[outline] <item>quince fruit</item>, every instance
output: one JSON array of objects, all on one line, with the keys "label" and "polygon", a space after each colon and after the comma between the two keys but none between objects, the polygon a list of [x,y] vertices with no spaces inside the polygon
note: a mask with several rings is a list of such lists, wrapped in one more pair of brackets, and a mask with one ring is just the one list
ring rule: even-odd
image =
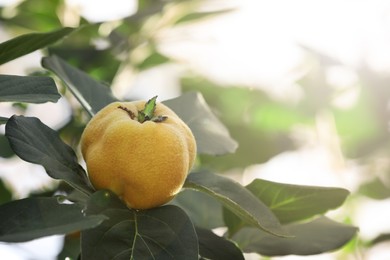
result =
[{"label": "quince fruit", "polygon": [[162,205],[170,201],[181,189],[187,176],[193,165],[196,155],[196,144],[194,136],[188,126],[169,108],[161,103],[156,103],[156,96],[147,102],[143,101],[125,102],[114,102],[101,109],[88,123],[81,137],[81,150],[86,163],[89,178],[93,186],[97,189],[108,189],[118,195],[131,209],[148,209]]}]

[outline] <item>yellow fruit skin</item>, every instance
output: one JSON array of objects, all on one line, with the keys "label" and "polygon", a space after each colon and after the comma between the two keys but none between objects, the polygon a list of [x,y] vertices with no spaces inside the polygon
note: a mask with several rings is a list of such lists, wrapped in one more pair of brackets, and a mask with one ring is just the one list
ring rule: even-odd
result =
[{"label": "yellow fruit skin", "polygon": [[87,166],[89,179],[96,189],[108,189],[117,194],[130,208],[139,209],[147,209],[156,207],[164,204],[171,200],[181,189],[188,174],[193,165],[196,155],[196,142],[190,129],[173,111],[163,104],[157,103],[154,115],[167,116],[167,119],[161,122],[146,121],[142,123],[130,117],[129,113],[117,107],[121,106],[133,112],[135,116],[144,108],[146,101],[136,101],[134,102],[114,102],[105,107],[94,116],[87,125],[81,138],[81,150]]}]

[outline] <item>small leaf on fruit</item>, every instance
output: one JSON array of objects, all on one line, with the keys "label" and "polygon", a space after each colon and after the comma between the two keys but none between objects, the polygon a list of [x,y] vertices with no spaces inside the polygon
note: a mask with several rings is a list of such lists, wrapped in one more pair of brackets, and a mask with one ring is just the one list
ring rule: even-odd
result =
[{"label": "small leaf on fruit", "polygon": [[156,107],[156,102],[157,96],[154,97],[147,101],[143,110],[139,111],[138,116],[138,121],[141,123],[151,120],[154,116],[154,114]]}]

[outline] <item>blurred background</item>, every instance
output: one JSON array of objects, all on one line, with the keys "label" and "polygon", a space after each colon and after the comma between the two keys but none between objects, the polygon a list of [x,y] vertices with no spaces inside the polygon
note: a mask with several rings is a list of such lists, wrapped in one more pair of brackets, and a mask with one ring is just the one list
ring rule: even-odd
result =
[{"label": "blurred background", "polygon": [[[58,55],[96,79],[107,83],[119,99],[146,99],[158,94],[160,101],[175,97],[186,91],[200,91],[214,112],[228,128],[233,138],[239,142],[237,153],[220,157],[200,156],[199,162],[219,173],[231,176],[246,185],[256,177],[285,183],[343,187],[351,191],[351,196],[341,208],[328,214],[335,220],[359,226],[359,236],[340,251],[306,258],[313,259],[390,259],[390,136],[389,132],[390,58],[390,2],[382,0],[337,1],[281,0],[272,1],[254,0],[189,0],[185,1],[161,0],[96,0],[92,1],[84,0],[0,0],[0,43],[25,33],[50,31],[65,26],[82,28],[47,50],[36,52],[0,66],[0,74],[26,75],[47,73],[40,65],[40,58],[48,53]],[[48,177],[41,167],[24,162],[12,154],[4,135],[4,126],[0,127],[0,203],[50,191],[58,184]],[[0,103],[1,116],[20,114],[39,117],[44,123],[59,131],[65,141],[76,148],[86,117],[64,88],[59,88],[64,96],[57,104],[32,105]],[[62,249],[64,236],[56,236],[13,245],[0,243],[0,259],[55,259]],[[306,257],[289,256],[271,259],[302,259]],[[258,255],[247,255],[247,259],[259,259]]]}]

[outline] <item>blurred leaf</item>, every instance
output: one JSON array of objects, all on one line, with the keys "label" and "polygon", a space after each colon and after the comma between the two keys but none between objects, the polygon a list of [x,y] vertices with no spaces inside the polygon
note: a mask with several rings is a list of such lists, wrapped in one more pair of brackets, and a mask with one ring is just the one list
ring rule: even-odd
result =
[{"label": "blurred leaf", "polygon": [[281,226],[277,218],[273,214],[269,208],[267,207],[251,193],[237,182],[225,177],[210,173],[201,172],[199,173],[193,173],[188,176],[184,185],[184,188],[188,188],[205,193],[220,201],[221,203],[247,223],[263,230],[266,232],[276,236],[289,236]]},{"label": "blurred leaf", "polygon": [[388,135],[387,125],[383,126],[384,120],[379,118],[375,110],[376,102],[377,102],[369,91],[363,91],[360,95],[355,105],[347,109],[334,109],[333,111],[336,127],[341,139],[343,151],[346,153],[346,156],[354,158],[369,154],[378,147],[380,143],[385,143]]},{"label": "blurred leaf", "polygon": [[298,255],[313,255],[335,250],[343,246],[356,235],[357,229],[358,228],[335,222],[325,217],[321,217],[310,222],[297,224],[286,225],[285,227],[288,232],[295,237],[289,238],[282,238],[273,236],[254,228],[243,228],[231,238],[237,242],[244,252],[248,253],[255,252],[262,255],[271,256]]},{"label": "blurred leaf", "polygon": [[59,13],[64,11],[59,10],[64,4],[62,0],[52,0],[48,1],[44,0],[29,0],[27,1],[22,1],[18,2],[18,5],[14,7],[15,9],[16,15],[6,20],[7,24],[15,25],[19,27],[25,28],[36,31],[41,31],[54,30],[62,26],[62,24],[59,18]]},{"label": "blurred leaf", "polygon": [[192,22],[207,18],[212,18],[212,17],[224,14],[229,13],[235,10],[236,9],[227,9],[225,10],[212,11],[204,12],[195,12],[187,14],[180,18],[175,22],[175,25],[191,22]]},{"label": "blurred leaf", "polygon": [[221,86],[199,77],[188,77],[181,80],[184,91],[197,91],[201,92],[211,109],[218,117],[228,130],[233,139],[238,142],[238,148],[234,154],[229,154],[222,156],[215,156],[201,155],[200,160],[203,166],[210,167],[222,171],[230,169],[244,168],[250,165],[265,162],[274,156],[282,152],[293,148],[294,145],[292,141],[290,132],[291,128],[297,124],[308,124],[313,120],[297,107],[273,100],[260,90],[246,87],[225,86]]},{"label": "blurred leaf", "polygon": [[58,234],[64,234],[84,229],[92,228],[100,224],[106,217],[101,215],[85,216],[82,212],[82,207],[75,204],[59,204],[58,198],[52,197],[50,198],[29,198],[10,202],[0,206],[0,241],[7,242],[22,242],[46,236]]},{"label": "blurred leaf", "polygon": [[75,188],[87,194],[91,193],[92,191],[84,169],[78,164],[78,160],[73,150],[60,139],[57,132],[53,130],[44,124],[37,118],[20,116],[12,116],[8,121],[6,125],[6,135],[14,152],[22,159],[28,162],[42,165],[45,169],[49,176],[55,179],[61,179],[67,182]]},{"label": "blurred leaf", "polygon": [[[85,29],[89,29],[89,25],[84,27],[69,37],[59,45],[49,47],[50,56],[56,56],[61,57],[72,66],[77,68],[100,82],[112,82],[117,72],[121,62],[114,56],[112,49],[118,46],[114,46],[104,49],[95,49],[90,43],[93,38],[89,36]],[[85,38],[86,43],[75,43],[76,40],[81,38]]]},{"label": "blurred leaf", "polygon": [[104,191],[98,191],[92,195],[86,209],[87,215],[94,214],[103,214],[110,218],[97,228],[90,230],[82,231],[82,259],[193,259],[198,259],[198,244],[196,234],[193,225],[185,213],[178,207],[170,205],[143,211],[137,211],[126,208],[114,194]]},{"label": "blurred leaf", "polygon": [[273,182],[260,179],[256,179],[246,187],[250,191],[266,205],[268,206],[277,217],[281,223],[288,223],[309,218],[319,214],[323,214],[329,210],[334,209],[342,205],[349,194],[347,190],[339,188],[308,186],[286,184]]},{"label": "blurred leaf", "polygon": [[198,153],[217,155],[234,152],[237,147],[237,143],[231,138],[227,129],[217,118],[211,111],[207,104],[200,93],[190,92],[176,98],[162,102],[176,112],[178,115],[191,129],[195,137],[197,144]]},{"label": "blurred leaf", "polygon": [[372,240],[370,245],[372,246],[378,244],[378,243],[387,242],[390,240],[390,233],[383,233],[385,234],[381,234],[374,239]]},{"label": "blurred leaf", "polygon": [[0,102],[4,101],[13,102],[41,103],[48,102],[57,102],[61,95],[58,93],[56,85],[53,79],[49,77],[31,76],[22,76],[4,75],[0,75]]},{"label": "blurred leaf", "polygon": [[0,44],[0,65],[32,52],[36,50],[40,49],[54,43],[69,34],[76,29],[66,27],[55,31],[44,33],[33,33],[22,35]]},{"label": "blurred leaf", "polygon": [[0,205],[1,205],[12,200],[12,193],[9,189],[0,178]]},{"label": "blurred leaf", "polygon": [[51,56],[43,58],[42,63],[43,67],[55,73],[58,77],[64,81],[72,93],[91,116],[92,116],[96,113],[102,108],[111,103],[117,100],[112,94],[110,89],[106,86],[94,80],[90,76],[83,72],[73,67],[68,64],[63,60],[57,56]]},{"label": "blurred leaf", "polygon": [[380,200],[386,199],[390,197],[390,189],[381,179],[377,178],[363,184],[359,187],[359,189],[358,193],[362,194],[370,198]]},{"label": "blurred leaf", "polygon": [[183,209],[191,219],[195,226],[211,229],[224,226],[222,214],[222,205],[217,201],[211,197],[203,193],[191,190],[184,189],[177,195],[171,203]]},{"label": "blurred leaf", "polygon": [[81,241],[80,236],[80,232],[76,232],[72,233],[65,236],[64,241],[63,247],[61,251],[57,257],[57,260],[77,260],[80,254],[80,243]]},{"label": "blurred leaf", "polygon": [[9,144],[9,140],[4,136],[6,135],[0,134],[0,148],[1,146],[0,153],[0,157],[7,158],[13,157],[14,153]]},{"label": "blurred leaf", "polygon": [[244,260],[244,257],[240,249],[233,242],[219,236],[218,236],[211,231],[207,229],[200,228],[196,228],[196,232],[198,237],[199,243],[199,250],[200,256],[206,259],[237,260]]},{"label": "blurred leaf", "polygon": [[141,63],[137,65],[138,69],[143,70],[145,70],[156,66],[161,65],[170,61],[170,58],[169,58],[162,54],[156,51],[153,51],[149,56],[144,59]]},{"label": "blurred leaf", "polygon": [[0,125],[5,124],[8,120],[9,119],[5,117],[1,117],[0,115]]}]

